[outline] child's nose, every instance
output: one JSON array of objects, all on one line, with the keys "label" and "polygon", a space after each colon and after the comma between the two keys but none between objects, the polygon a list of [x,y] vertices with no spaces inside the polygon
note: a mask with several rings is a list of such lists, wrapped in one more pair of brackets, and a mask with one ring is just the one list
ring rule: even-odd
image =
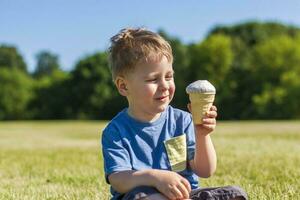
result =
[{"label": "child's nose", "polygon": [[160,86],[161,90],[165,90],[169,89],[169,85],[168,81],[164,80],[163,80],[160,82]]}]

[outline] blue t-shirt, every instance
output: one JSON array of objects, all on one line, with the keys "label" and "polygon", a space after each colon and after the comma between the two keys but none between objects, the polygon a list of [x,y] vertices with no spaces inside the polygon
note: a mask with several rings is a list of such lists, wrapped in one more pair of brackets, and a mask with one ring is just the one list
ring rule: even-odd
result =
[{"label": "blue t-shirt", "polygon": [[[102,139],[102,149],[104,160],[105,177],[108,184],[108,175],[117,172],[127,170],[160,169],[176,171],[190,182],[192,189],[198,188],[198,178],[192,171],[188,164],[188,161],[194,159],[195,145],[194,127],[190,113],[168,106],[168,107],[155,122],[142,122],[135,119],[128,115],[127,108],[122,111],[112,119],[103,132]],[[111,187],[112,199],[117,199],[121,194],[117,192]]]}]

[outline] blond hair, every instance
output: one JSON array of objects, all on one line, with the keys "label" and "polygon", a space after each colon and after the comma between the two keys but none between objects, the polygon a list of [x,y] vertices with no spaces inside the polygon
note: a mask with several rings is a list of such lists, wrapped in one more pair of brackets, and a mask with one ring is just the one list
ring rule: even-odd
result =
[{"label": "blond hair", "polygon": [[125,75],[134,69],[137,63],[142,61],[146,62],[155,60],[161,60],[164,55],[169,62],[173,62],[173,58],[172,51],[170,44],[163,38],[158,34],[150,31],[144,28],[124,28],[117,34],[111,38],[111,45],[109,49],[109,63],[113,79],[120,75]]}]

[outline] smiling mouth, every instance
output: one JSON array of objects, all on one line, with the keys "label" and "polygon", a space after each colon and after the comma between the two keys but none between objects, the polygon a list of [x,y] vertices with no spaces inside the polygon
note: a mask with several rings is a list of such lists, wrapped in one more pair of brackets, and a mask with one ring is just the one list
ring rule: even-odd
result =
[{"label": "smiling mouth", "polygon": [[156,100],[162,101],[166,99],[167,99],[168,95],[166,96],[164,96],[156,98]]}]

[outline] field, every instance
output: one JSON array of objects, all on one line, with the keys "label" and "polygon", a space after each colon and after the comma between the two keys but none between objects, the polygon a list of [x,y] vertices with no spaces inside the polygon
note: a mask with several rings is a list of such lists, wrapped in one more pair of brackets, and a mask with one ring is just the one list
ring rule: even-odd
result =
[{"label": "field", "polygon": [[[59,199],[71,200],[80,199],[109,199],[109,189],[104,180],[100,140],[102,128],[105,126],[105,122],[91,121],[67,121],[33,122],[0,122],[0,200]],[[219,122],[216,130],[212,136],[218,156],[218,170],[210,179],[201,179],[201,186],[239,185],[247,191],[251,200],[282,200],[286,199],[293,200],[300,199],[300,121],[261,121],[235,122]]]}]

